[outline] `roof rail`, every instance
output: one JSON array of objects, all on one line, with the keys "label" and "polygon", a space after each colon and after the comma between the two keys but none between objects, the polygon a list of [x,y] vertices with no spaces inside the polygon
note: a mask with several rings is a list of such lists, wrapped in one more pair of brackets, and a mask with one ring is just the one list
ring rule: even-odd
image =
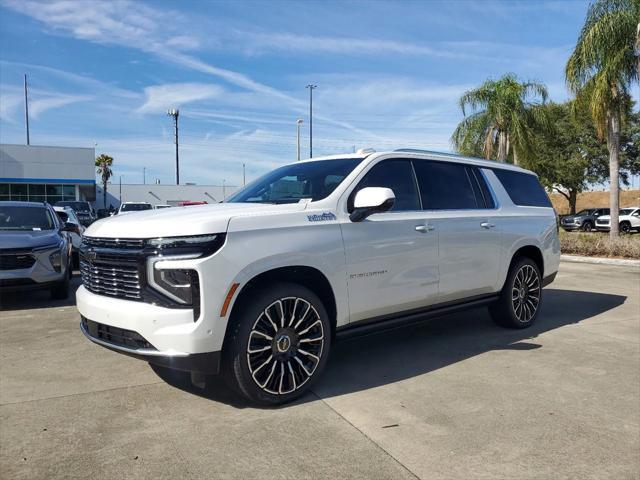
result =
[{"label": "roof rail", "polygon": [[399,149],[395,149],[394,152],[417,153],[433,154],[440,155],[456,157],[460,157],[463,155],[460,155],[452,153],[441,152],[429,150],[421,149],[405,148],[401,148]]}]

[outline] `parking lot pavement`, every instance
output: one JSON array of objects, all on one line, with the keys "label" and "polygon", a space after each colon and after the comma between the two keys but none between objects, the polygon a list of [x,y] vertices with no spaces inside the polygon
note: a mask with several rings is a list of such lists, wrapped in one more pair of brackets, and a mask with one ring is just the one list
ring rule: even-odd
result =
[{"label": "parking lot pavement", "polygon": [[251,409],[227,392],[218,378],[212,378],[204,390],[191,387],[184,376],[155,372],[145,363],[107,351],[86,341],[78,329],[78,316],[72,301],[51,303],[43,293],[4,299],[0,316],[0,467],[3,478],[241,478],[422,478],[427,479],[514,478],[637,479],[640,475],[640,272],[637,268],[563,263],[556,282],[545,290],[544,306],[534,328],[517,332],[494,327],[485,310],[475,310],[425,322],[420,325],[336,343],[326,374],[309,395],[294,404],[276,409]]}]

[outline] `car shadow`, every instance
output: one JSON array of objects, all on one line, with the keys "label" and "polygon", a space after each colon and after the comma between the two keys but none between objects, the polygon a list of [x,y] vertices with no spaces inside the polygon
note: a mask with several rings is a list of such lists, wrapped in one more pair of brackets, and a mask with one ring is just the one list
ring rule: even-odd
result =
[{"label": "car shadow", "polygon": [[0,311],[28,310],[33,309],[51,308],[69,306],[75,305],[75,292],[81,284],[81,277],[79,271],[74,271],[70,284],[69,294],[68,298],[60,300],[51,299],[49,290],[28,290],[12,292],[0,292]]},{"label": "car shadow", "polygon": [[[557,289],[547,289],[537,321],[531,328],[520,330],[505,329],[495,325],[484,307],[436,318],[427,319],[421,323],[335,342],[325,371],[310,393],[293,403],[298,404],[316,400],[370,389],[425,374],[487,352],[497,350],[510,350],[523,352],[544,347],[534,341],[538,335],[564,326],[578,323],[615,308],[624,303],[627,297],[620,295]],[[221,376],[209,376],[203,389],[192,384],[188,373],[154,369],[161,378],[171,385],[184,391],[239,408],[251,406],[227,388]]]}]

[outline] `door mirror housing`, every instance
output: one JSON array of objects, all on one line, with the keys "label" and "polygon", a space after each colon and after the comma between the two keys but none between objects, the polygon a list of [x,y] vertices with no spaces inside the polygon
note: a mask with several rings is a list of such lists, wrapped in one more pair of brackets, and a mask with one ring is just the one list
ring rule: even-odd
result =
[{"label": "door mirror housing", "polygon": [[74,223],[70,222],[65,222],[61,230],[63,231],[75,233],[80,234],[80,229],[78,225]]},{"label": "door mirror housing", "polygon": [[350,215],[351,222],[359,222],[363,220],[371,214],[385,212],[391,209],[395,202],[395,195],[391,189],[382,187],[367,187],[358,191],[354,199],[354,208]]}]

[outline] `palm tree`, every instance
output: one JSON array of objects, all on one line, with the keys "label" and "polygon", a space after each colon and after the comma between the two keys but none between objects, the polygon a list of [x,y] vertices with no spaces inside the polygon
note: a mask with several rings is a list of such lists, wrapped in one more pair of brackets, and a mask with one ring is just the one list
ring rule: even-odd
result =
[{"label": "palm tree", "polygon": [[567,63],[565,73],[568,86],[576,94],[577,99],[588,106],[599,136],[606,139],[609,156],[609,165],[611,224],[610,236],[615,239],[618,235],[620,132],[630,100],[628,91],[632,83],[640,78],[640,60],[635,57],[635,49],[640,47],[640,0],[597,0],[589,7],[586,19],[575,48]]},{"label": "palm tree", "polygon": [[452,135],[452,142],[456,150],[464,154],[481,155],[488,159],[493,158],[495,149],[497,152],[496,160],[506,162],[511,151],[513,163],[518,164],[518,159],[530,153],[532,132],[539,128],[548,128],[549,123],[546,118],[546,111],[537,107],[546,102],[548,94],[545,86],[537,82],[520,82],[514,74],[508,74],[497,80],[487,80],[478,88],[465,92],[458,102],[464,117]]},{"label": "palm tree", "polygon": [[107,208],[106,206],[107,188],[107,184],[113,173],[111,167],[113,163],[114,158],[105,154],[101,154],[96,158],[95,163],[97,174],[101,176],[101,178],[103,189],[103,208]]}]

